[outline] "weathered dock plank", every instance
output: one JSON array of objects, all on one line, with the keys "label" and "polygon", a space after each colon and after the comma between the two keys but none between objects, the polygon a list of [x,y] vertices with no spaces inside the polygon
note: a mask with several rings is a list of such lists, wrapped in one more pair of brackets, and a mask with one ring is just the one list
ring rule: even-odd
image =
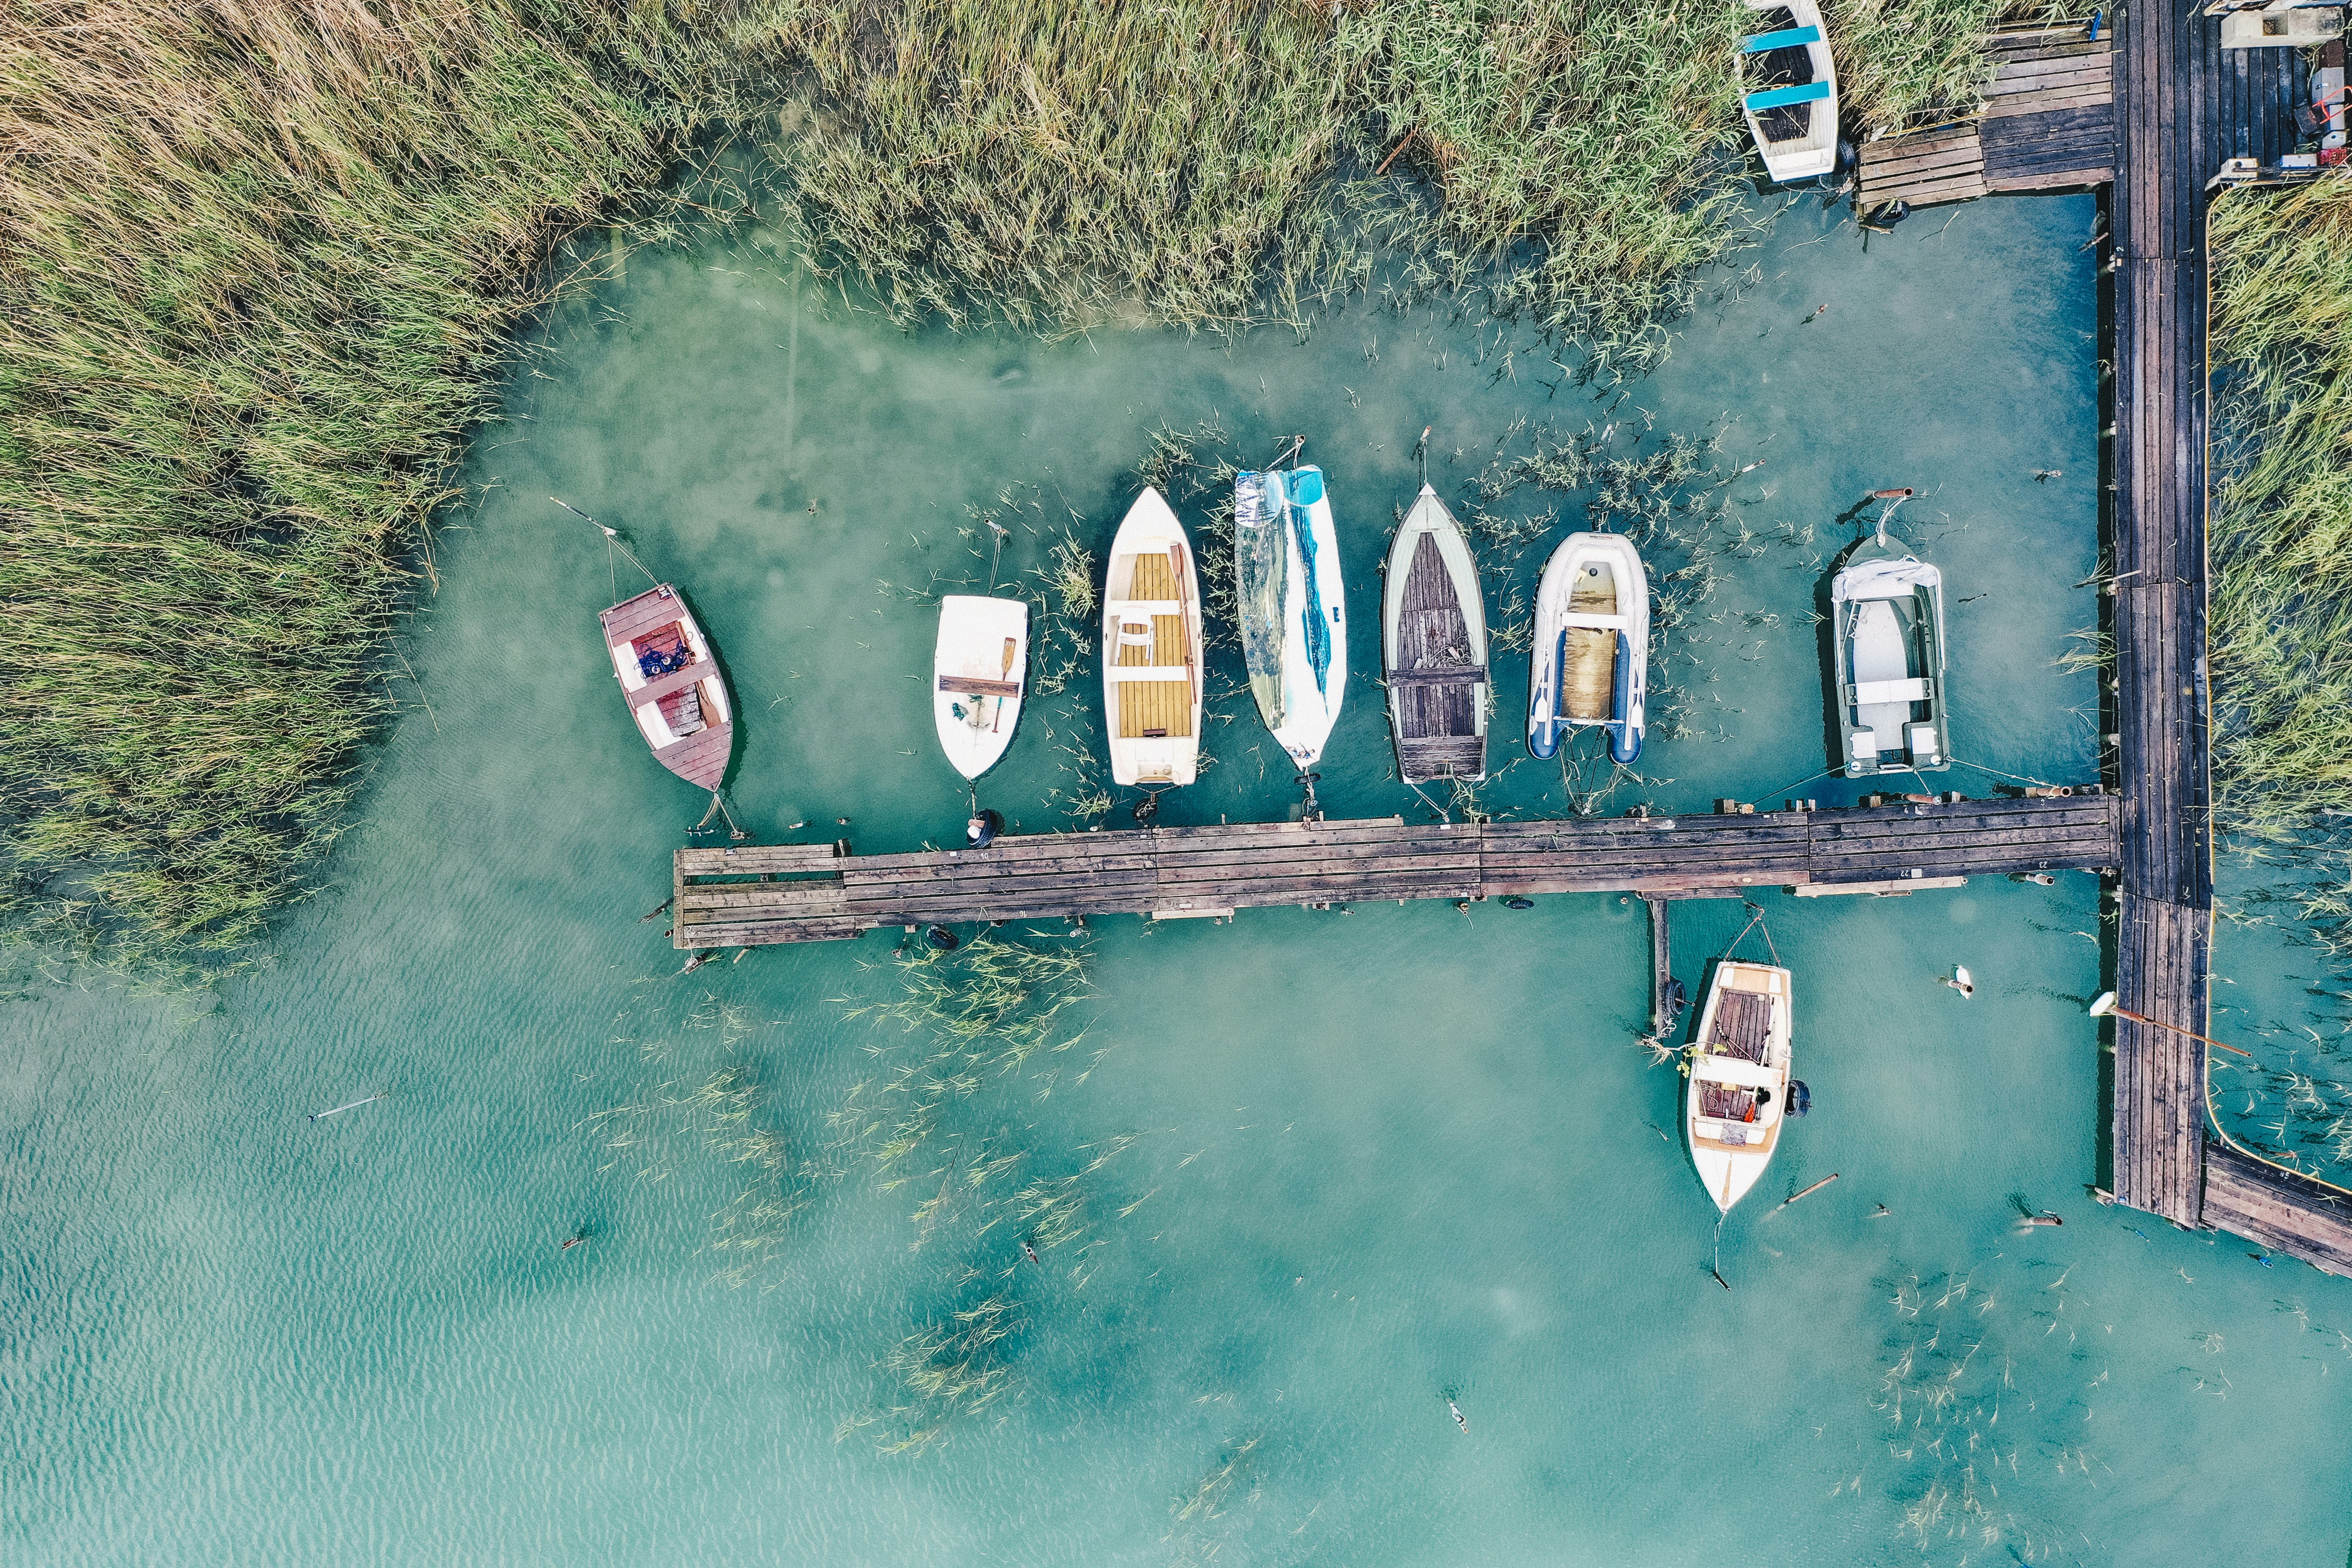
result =
[{"label": "weathered dock plank", "polygon": [[1254,824],[1003,837],[988,847],[855,857],[821,846],[679,850],[676,863],[676,945],[690,949],[835,938],[876,927],[1400,899],[1461,899],[1593,890],[1735,895],[1746,888],[2115,865],[2119,849],[2116,801],[2089,793],[2066,801],[2011,799],[1738,816],[1412,825],[1398,820]]},{"label": "weathered dock plank", "polygon": [[2352,1278],[2352,1201],[2336,1190],[2252,1157],[2227,1144],[2215,1142],[2205,1149],[2204,1217],[2206,1225],[2229,1230],[2335,1275]]},{"label": "weathered dock plank", "polygon": [[1995,68],[1980,110],[1964,120],[1871,141],[1860,150],[1857,205],[1865,210],[1900,200],[1914,207],[1969,200],[1995,193],[2097,185],[2113,177],[2115,68],[2112,38],[2090,39],[2079,25],[2052,29],[2019,29],[1992,35],[1984,47]]}]

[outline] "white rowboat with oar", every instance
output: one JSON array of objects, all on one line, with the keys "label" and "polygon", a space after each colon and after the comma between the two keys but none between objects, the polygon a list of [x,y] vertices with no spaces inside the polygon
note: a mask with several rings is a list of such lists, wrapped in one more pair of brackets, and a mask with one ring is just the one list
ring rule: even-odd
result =
[{"label": "white rowboat with oar", "polygon": [[1486,776],[1486,742],[1491,701],[1486,629],[1476,564],[1454,517],[1432,488],[1426,484],[1398,529],[1388,558],[1383,605],[1383,654],[1391,723],[1402,777],[1409,785],[1437,780],[1479,781]]},{"label": "white rowboat with oar", "polygon": [[1012,741],[1018,721],[1025,684],[1029,605],[1023,600],[968,595],[943,596],[935,654],[933,699],[937,736],[952,766],[968,780],[976,780],[998,762]]}]

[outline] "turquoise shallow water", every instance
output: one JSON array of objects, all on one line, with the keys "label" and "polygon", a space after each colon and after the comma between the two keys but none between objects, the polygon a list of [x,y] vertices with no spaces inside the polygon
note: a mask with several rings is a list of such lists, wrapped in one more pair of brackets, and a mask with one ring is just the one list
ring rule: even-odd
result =
[{"label": "turquoise shallow water", "polygon": [[[903,848],[955,831],[962,791],[934,752],[922,691],[932,613],[902,589],[972,572],[971,508],[1018,524],[1010,573],[1038,563],[1045,525],[1107,541],[1150,429],[1215,418],[1245,452],[1302,429],[1331,478],[1360,626],[1423,424],[1451,494],[1519,417],[1713,432],[1757,535],[1690,628],[1689,733],[1655,739],[1636,797],[1675,810],[1790,786],[1822,765],[1817,658],[1805,622],[1839,514],[1879,484],[1920,485],[1905,526],[1951,582],[1961,755],[2021,775],[2084,777],[2094,756],[2090,681],[2049,668],[2094,606],[2096,367],[2087,200],[1982,202],[1861,251],[1791,211],[1746,297],[1693,320],[1670,364],[1618,406],[1534,378],[1535,344],[1357,305],[1301,342],[1107,332],[1062,345],[892,332],[747,237],[630,260],[626,277],[558,316],[476,462],[484,500],[437,540],[438,592],[404,638],[419,700],[380,750],[332,889],[285,920],[274,967],[226,988],[218,1010],[64,988],[0,1014],[6,1208],[0,1383],[11,1433],[0,1510],[11,1560],[37,1563],[1590,1563],[2338,1562],[2348,1468],[2336,1436],[2352,1370],[2347,1286],[2088,1202],[2098,1123],[2096,890],[2086,878],[1872,901],[1759,898],[1801,1005],[1798,1063],[1817,1106],[1722,1236],[1727,1293],[1708,1277],[1713,1215],[1670,1131],[1679,1082],[1638,1048],[1647,963],[1641,908],[1604,896],[1498,907],[1246,911],[1233,927],[1097,922],[1084,1039],[950,1100],[915,1183],[888,1191],[828,1143],[826,1115],[920,1045],[843,1006],[897,994],[890,940],[755,953],[681,980],[652,910],[701,801],[646,757],[604,676],[593,621],[610,584],[597,537],[544,502],[550,491],[625,524],[649,566],[685,584],[728,660],[744,718],[732,797],[746,826]],[[879,1455],[892,1389],[877,1363],[908,1331],[999,1290],[1020,1302],[1009,1396],[922,1455]],[[757,1173],[711,1145],[734,1131],[680,1100],[728,1068],[764,1090],[751,1119],[813,1165],[776,1258],[730,1287],[713,1224]],[[1033,711],[986,797],[1032,828],[1064,822],[1070,744],[1094,723],[1086,682]],[[1296,798],[1230,693],[1213,768],[1166,819],[1282,816]],[[1416,812],[1360,684],[1322,770],[1333,816]],[[1002,1210],[1013,1182],[1079,1178],[1087,1230],[1029,1266]],[[1675,969],[1693,984],[1743,917],[1719,902],[1678,910]],[[941,1160],[985,1148],[1021,1164],[922,1226]],[[1498,810],[1559,811],[1560,778],[1521,764],[1488,792]],[[388,1088],[393,1098],[314,1124],[304,1114]],[[1972,1002],[1933,984],[1956,961],[1979,977]],[[2067,1221],[2020,1235],[2013,1197]],[[1832,1172],[1841,1180],[1777,1215],[1773,1200]]]}]

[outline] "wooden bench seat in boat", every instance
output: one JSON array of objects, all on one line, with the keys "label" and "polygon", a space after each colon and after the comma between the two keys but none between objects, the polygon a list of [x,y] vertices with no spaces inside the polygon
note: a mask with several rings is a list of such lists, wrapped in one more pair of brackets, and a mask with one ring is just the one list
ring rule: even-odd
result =
[{"label": "wooden bench seat in boat", "polygon": [[1475,684],[1483,682],[1488,678],[1485,667],[1452,666],[1395,672],[1389,677],[1390,684],[1401,686],[1423,684]]},{"label": "wooden bench seat in boat", "polygon": [[947,675],[938,677],[937,687],[938,691],[964,695],[1001,697],[1019,697],[1024,686],[1018,681]]},{"label": "wooden bench seat in boat", "polygon": [[1405,737],[1399,742],[1401,754],[1412,773],[1424,777],[1473,776],[1485,771],[1485,737],[1475,734]]}]

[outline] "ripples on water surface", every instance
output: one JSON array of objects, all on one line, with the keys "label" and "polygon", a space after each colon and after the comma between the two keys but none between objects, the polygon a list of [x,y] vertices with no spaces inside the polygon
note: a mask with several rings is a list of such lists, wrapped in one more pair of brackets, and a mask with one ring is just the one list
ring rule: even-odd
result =
[{"label": "ripples on water surface", "polygon": [[[625,525],[649,565],[686,585],[728,660],[744,717],[733,798],[747,825],[898,849],[957,831],[962,793],[933,747],[924,691],[933,615],[898,590],[972,572],[972,508],[1019,524],[1008,573],[1040,564],[1045,524],[1107,543],[1150,430],[1213,419],[1255,461],[1298,430],[1332,478],[1358,626],[1349,708],[1323,767],[1333,816],[1406,813],[1375,691],[1377,563],[1428,423],[1434,479],[1455,499],[1518,418],[1722,435],[1735,506],[1759,536],[1687,633],[1689,733],[1653,739],[1644,796],[1673,811],[1787,786],[1821,765],[1820,672],[1808,615],[1843,513],[1868,488],[1919,485],[1902,530],[1948,573],[1960,753],[2004,772],[2079,780],[2094,767],[2093,684],[2050,664],[2095,611],[2096,350],[2087,198],[1980,202],[1859,250],[1792,211],[1743,302],[1691,321],[1669,365],[1613,408],[1567,384],[1532,342],[1361,308],[1235,346],[1114,331],[1062,345],[890,331],[743,237],[688,257],[651,255],[561,318],[476,461],[486,499],[438,537],[439,594],[403,640],[424,697],[381,750],[333,890],[284,921],[279,962],[208,1014],[104,992],[49,992],[6,1013],[5,1536],[22,1563],[1278,1563],[2337,1561],[2352,1308],[2341,1283],[2086,1201],[2098,1132],[2096,890],[2087,877],[1874,901],[1759,898],[1800,989],[1799,1066],[1816,1104],[1722,1239],[1728,1294],[1707,1278],[1712,1212],[1672,1138],[1678,1081],[1634,1046],[1647,982],[1641,906],[1601,896],[1498,906],[1246,911],[1232,928],[1097,921],[1085,1039],[950,1099],[907,1185],[807,1171],[774,1259],[726,1284],[715,1224],[762,1169],[724,1158],[752,1130],[830,1169],[826,1114],[920,1044],[842,1007],[897,994],[889,937],[754,954],[681,980],[652,909],[700,802],[648,760],[611,691],[594,626],[610,583],[597,536],[545,503],[551,491]],[[886,1356],[909,1331],[999,1291],[1019,1302],[1008,1394],[925,1453],[889,1458]],[[1097,732],[1090,681],[1034,709],[985,796],[1030,829],[1058,824],[1071,742]],[[1295,795],[1228,686],[1210,771],[1165,819],[1281,816]],[[1033,1268],[1004,1205],[1021,1184],[1076,1177],[1087,1209]],[[1682,906],[1675,957],[1687,981],[1736,930],[1737,905]],[[1521,763],[1488,793],[1496,810],[1559,812],[1560,779]],[[950,1157],[1021,1157],[920,1224]],[[730,1068],[765,1099],[743,1123],[682,1101]],[[1513,754],[1524,663],[1505,663],[1495,761]],[[302,1114],[389,1087],[394,1097],[313,1125]],[[1979,977],[1971,1003],[1933,984],[1956,961]],[[1832,1171],[1843,1180],[1775,1216],[1777,1198]],[[2013,1197],[2067,1221],[2020,1236]]]}]

